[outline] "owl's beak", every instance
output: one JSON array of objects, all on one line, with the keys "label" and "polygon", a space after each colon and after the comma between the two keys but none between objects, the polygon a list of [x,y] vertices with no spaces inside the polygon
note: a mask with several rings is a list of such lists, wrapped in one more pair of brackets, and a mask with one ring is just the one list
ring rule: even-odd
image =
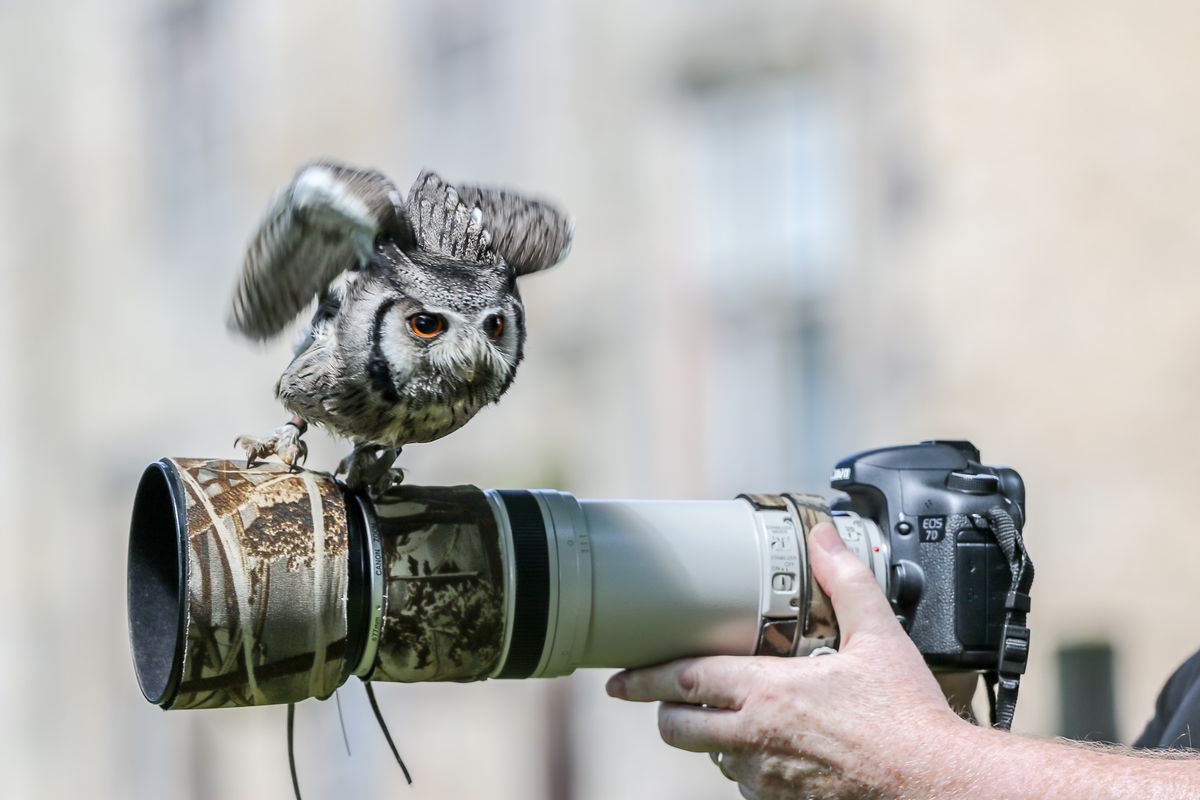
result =
[{"label": "owl's beak", "polygon": [[462,367],[462,376],[468,384],[473,384],[480,375],[482,371],[480,361],[477,357],[470,357]]},{"label": "owl's beak", "polygon": [[472,353],[467,355],[458,365],[460,377],[469,385],[485,378],[488,371],[486,360],[482,358],[476,353]]}]

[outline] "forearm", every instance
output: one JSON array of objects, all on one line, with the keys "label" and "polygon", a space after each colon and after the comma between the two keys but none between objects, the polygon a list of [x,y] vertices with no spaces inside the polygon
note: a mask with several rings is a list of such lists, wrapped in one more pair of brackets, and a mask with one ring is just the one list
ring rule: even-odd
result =
[{"label": "forearm", "polygon": [[901,796],[921,797],[1031,800],[1044,798],[1092,800],[1143,798],[1147,800],[1170,800],[1200,797],[1200,754],[1174,751],[1137,751],[1124,748],[1033,738],[956,723],[941,740],[930,737],[922,750],[927,754],[910,774],[911,781]]}]

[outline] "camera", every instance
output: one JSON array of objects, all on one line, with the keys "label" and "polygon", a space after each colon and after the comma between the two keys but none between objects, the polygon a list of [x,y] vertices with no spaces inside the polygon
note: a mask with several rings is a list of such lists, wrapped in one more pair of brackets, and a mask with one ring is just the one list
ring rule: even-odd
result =
[{"label": "camera", "polygon": [[831,603],[813,576],[807,554],[808,534],[819,522],[830,521],[851,550],[870,568],[898,618],[932,668],[992,672],[1012,699],[1027,656],[1028,630],[1024,625],[1032,567],[1024,550],[1025,492],[1016,470],[983,465],[976,447],[963,441],[929,441],[859,453],[839,461],[832,472],[833,504],[809,493],[753,494],[708,501],[578,499],[567,492],[398,485],[375,497],[349,491],[329,475],[268,464],[250,468],[226,460],[164,459],[148,466],[137,490],[130,533],[128,591],[131,644],[137,678],[146,699],[167,709],[287,703],[329,695],[352,675],[371,681],[465,681],[566,675],[581,667],[639,667],[687,656],[726,654],[797,656],[836,650],[840,636]]}]

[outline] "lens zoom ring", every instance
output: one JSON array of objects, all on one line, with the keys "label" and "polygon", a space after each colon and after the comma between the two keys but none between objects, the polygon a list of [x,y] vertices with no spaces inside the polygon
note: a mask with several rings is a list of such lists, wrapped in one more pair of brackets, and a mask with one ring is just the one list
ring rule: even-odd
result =
[{"label": "lens zoom ring", "polygon": [[505,664],[497,678],[526,678],[531,676],[541,659],[545,644],[550,594],[549,556],[545,524],[539,504],[531,492],[520,490],[499,491],[509,519],[512,538],[516,577],[514,618],[512,624],[512,634]]}]

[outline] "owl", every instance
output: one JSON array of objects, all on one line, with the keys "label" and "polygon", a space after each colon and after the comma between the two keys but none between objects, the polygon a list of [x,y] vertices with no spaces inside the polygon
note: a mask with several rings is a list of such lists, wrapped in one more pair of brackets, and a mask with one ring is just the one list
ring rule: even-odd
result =
[{"label": "owl", "polygon": [[392,466],[403,445],[434,441],[460,428],[486,405],[498,401],[511,384],[523,355],[526,321],[516,279],[559,263],[571,249],[574,221],[551,204],[504,189],[449,185],[431,171],[421,172],[405,199],[385,175],[324,160],[304,166],[272,202],[250,243],[230,311],[230,327],[252,339],[273,338],[315,301],[315,310],[276,386],[276,396],[294,418],[264,438],[241,436],[234,443],[245,451],[249,465],[272,454],[295,467],[308,455],[302,436],[312,423],[354,442],[353,451],[338,465],[349,486],[378,493],[403,475]]}]

